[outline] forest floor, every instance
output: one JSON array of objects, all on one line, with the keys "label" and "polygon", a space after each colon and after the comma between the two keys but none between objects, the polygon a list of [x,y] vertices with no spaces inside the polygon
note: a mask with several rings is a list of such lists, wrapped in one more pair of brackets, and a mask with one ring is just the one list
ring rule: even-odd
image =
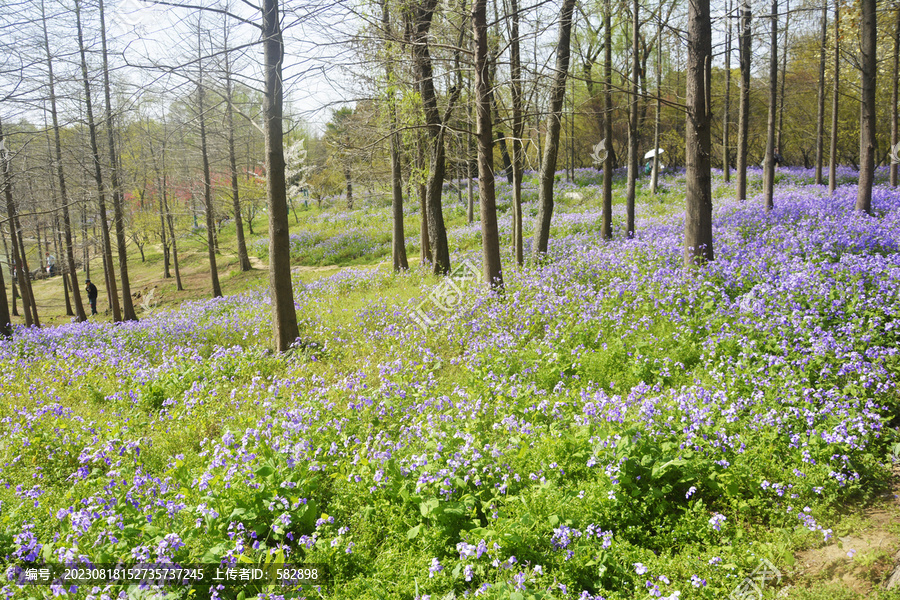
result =
[{"label": "forest floor", "polygon": [[[10,562],[87,554],[96,562],[171,551],[182,562],[293,560],[326,565],[334,586],[315,597],[415,600],[477,596],[490,600],[796,598],[803,600],[900,600],[900,588],[885,587],[900,576],[900,352],[900,194],[879,186],[871,219],[853,213],[849,186],[830,197],[801,170],[782,170],[774,213],[768,216],[755,202],[735,203],[732,188],[716,178],[716,261],[698,271],[682,271],[683,176],[668,175],[656,197],[640,184],[636,239],[624,240],[622,181],[615,179],[614,241],[599,239],[598,175],[586,169],[571,183],[561,182],[547,261],[515,269],[504,246],[505,295],[468,287],[452,312],[427,305],[447,286],[409,255],[410,272],[394,275],[389,264],[389,211],[383,206],[312,208],[291,221],[292,266],[302,339],[314,343],[282,356],[271,352],[264,236],[248,237],[252,271],[239,271],[232,227],[220,232],[219,279],[225,298],[211,301],[208,257],[201,235],[178,240],[183,291],[163,275],[161,247],[129,248],[131,288],[140,323],[113,327],[98,260],[90,264],[102,311],[89,324],[24,331],[0,347],[0,509],[0,555]],[[480,260],[480,232],[451,195],[445,209],[454,264]],[[67,325],[61,277],[33,282],[43,325]],[[498,181],[501,238],[509,244],[509,189]],[[419,214],[407,214],[407,250],[417,249]],[[415,313],[424,306],[437,325],[417,327]],[[526,185],[525,217],[535,216],[533,186]],[[277,598],[270,589],[244,598]]]}]

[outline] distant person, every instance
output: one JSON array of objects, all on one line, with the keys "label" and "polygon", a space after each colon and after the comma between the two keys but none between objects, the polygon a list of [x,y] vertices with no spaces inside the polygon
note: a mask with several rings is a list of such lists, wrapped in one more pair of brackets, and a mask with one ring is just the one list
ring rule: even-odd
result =
[{"label": "distant person", "polygon": [[46,255],[47,271],[50,277],[54,276],[55,272],[55,257],[48,252]]},{"label": "distant person", "polygon": [[86,279],[86,286],[85,291],[86,291],[93,315],[97,315],[97,304],[98,290],[96,286],[92,283],[90,279]]},{"label": "distant person", "polygon": [[784,163],[784,158],[780,152],[780,150],[777,146],[774,150],[774,156],[773,158],[775,166],[778,167],[782,166]]}]

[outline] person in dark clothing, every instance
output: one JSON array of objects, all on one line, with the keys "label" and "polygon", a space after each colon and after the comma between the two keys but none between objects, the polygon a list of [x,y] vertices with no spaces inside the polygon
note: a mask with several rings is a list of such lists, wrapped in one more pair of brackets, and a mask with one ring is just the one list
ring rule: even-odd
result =
[{"label": "person in dark clothing", "polygon": [[784,163],[784,158],[782,154],[781,155],[780,150],[777,146],[774,150],[774,154],[773,161],[776,167],[781,167]]},{"label": "person in dark clothing", "polygon": [[90,305],[91,305],[92,315],[97,315],[97,304],[98,290],[96,286],[92,283],[90,279],[86,279],[86,286],[85,290],[87,294]]}]

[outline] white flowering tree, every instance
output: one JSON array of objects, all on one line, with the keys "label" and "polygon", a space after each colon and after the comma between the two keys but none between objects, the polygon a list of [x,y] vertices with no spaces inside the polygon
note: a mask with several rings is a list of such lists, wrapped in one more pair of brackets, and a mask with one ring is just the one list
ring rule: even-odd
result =
[{"label": "white flowering tree", "polygon": [[307,189],[308,183],[307,179],[308,175],[308,168],[306,163],[307,157],[307,151],[305,147],[305,141],[301,139],[289,146],[286,157],[285,177],[288,183],[288,193],[291,200],[297,198]]},{"label": "white flowering tree", "polygon": [[300,222],[296,211],[295,202],[302,194],[308,190],[308,178],[307,151],[304,140],[300,139],[288,148],[285,159],[285,177],[287,184],[287,192],[288,202],[294,214],[296,222]]}]

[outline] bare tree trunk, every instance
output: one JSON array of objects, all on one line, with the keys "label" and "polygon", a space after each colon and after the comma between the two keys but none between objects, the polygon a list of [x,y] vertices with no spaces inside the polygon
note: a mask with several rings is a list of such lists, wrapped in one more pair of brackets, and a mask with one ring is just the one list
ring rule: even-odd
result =
[{"label": "bare tree trunk", "polygon": [[614,153],[612,151],[612,34],[611,23],[612,7],[611,0],[606,0],[604,14],[604,93],[603,98],[604,126],[604,138],[606,145],[606,152],[603,162],[603,201],[601,235],[602,239],[612,239],[612,185]]},{"label": "bare tree trunk", "polygon": [[[456,164],[456,177],[457,181],[455,186],[457,191],[458,204],[463,205],[462,185],[460,183],[463,177],[462,169],[459,165],[459,157]],[[458,139],[457,142],[457,149],[463,158],[467,158],[465,151],[462,147],[463,145],[462,141]]]},{"label": "bare tree trunk", "polygon": [[[166,218],[169,229],[169,237],[171,241],[173,265],[175,273],[177,291],[184,291],[181,277],[178,257],[177,244],[174,225],[174,219],[169,209],[165,186],[164,184],[162,197],[164,210],[166,214]],[[165,184],[166,179],[164,174],[163,183]]]},{"label": "bare tree trunk", "polygon": [[[432,151],[428,182],[426,188],[426,202],[428,226],[433,262],[433,269],[436,274],[446,274],[450,272],[450,256],[441,203],[442,186],[445,174],[445,134],[444,121],[439,113],[433,78],[432,62],[430,57],[428,35],[438,0],[425,0],[414,9],[412,28],[412,44],[416,75],[424,109],[426,126],[431,141]],[[448,102],[447,118],[461,91],[457,86],[453,86]]]},{"label": "bare tree trunk", "polygon": [[113,204],[119,260],[119,267],[122,289],[122,315],[125,320],[136,321],[137,317],[133,305],[130,289],[130,284],[128,272],[127,253],[123,207],[123,198],[118,178],[118,156],[115,148],[108,61],[104,11],[104,0],[99,0],[99,7],[101,31],[103,74],[104,84],[107,137],[109,152],[111,189],[111,195]]},{"label": "bare tree trunk", "polygon": [[105,254],[102,254],[103,259],[104,279],[107,283],[107,296],[110,306],[112,306],[113,302],[118,300],[114,294],[108,284],[111,278],[114,279],[114,275],[110,267],[110,263],[111,257]]},{"label": "bare tree trunk", "polygon": [[821,34],[820,52],[819,75],[817,93],[816,150],[815,179],[816,185],[821,185],[823,180],[824,140],[825,85],[826,50],[827,38],[827,0],[823,0],[822,9]]},{"label": "bare tree trunk", "polygon": [[0,267],[0,337],[12,337],[12,331],[11,318],[5,285],[5,281],[2,267]]},{"label": "bare tree trunk", "polygon": [[344,173],[346,184],[347,210],[353,210],[352,178],[352,174],[351,170],[349,166],[344,166]]},{"label": "bare tree trunk", "polygon": [[[16,301],[18,296],[17,286],[16,281],[17,281],[16,264],[12,257],[7,240],[5,235],[3,235],[2,227],[0,227],[0,237],[3,241],[4,253],[12,281],[11,289],[12,305],[12,316],[18,316],[17,305]],[[5,169],[1,165],[0,169]],[[0,160],[4,160],[1,156]]]},{"label": "bare tree trunk", "polygon": [[[891,115],[891,147],[898,153],[900,153],[900,148],[898,148],[898,82],[900,82],[900,4],[897,7],[897,18],[895,23],[893,57],[893,76],[892,97],[891,104],[892,108]],[[892,161],[890,167],[890,185],[894,187],[898,187],[898,163]]]},{"label": "bare tree trunk", "polygon": [[[508,183],[513,184],[512,163],[507,144],[504,132],[498,128],[494,128],[492,123],[492,128],[496,130],[496,139],[501,151],[501,156],[504,166],[503,173],[506,178]],[[501,120],[499,110],[493,90],[489,90],[489,99],[495,122],[499,124]],[[489,59],[489,70],[486,78],[491,80],[495,80],[496,66],[495,61]],[[493,163],[493,150],[491,153],[491,163]]]},{"label": "bare tree trunk", "polygon": [[877,39],[876,0],[861,0],[861,29],[860,33],[861,67],[860,165],[856,210],[871,214],[872,189],[874,180],[876,141],[876,43]]},{"label": "bare tree trunk", "polygon": [[[41,4],[44,41],[44,47],[47,58],[49,84],[48,88],[50,99],[52,126],[54,134],[56,174],[59,182],[59,207],[62,213],[65,238],[65,252],[67,267],[67,275],[72,286],[75,306],[75,313],[70,310],[68,294],[66,297],[67,305],[67,315],[75,315],[78,322],[84,322],[87,318],[80,293],[75,262],[70,217],[68,206],[69,202],[66,185],[62,160],[61,139],[55,90],[55,81],[47,28],[47,20],[44,14],[43,0]],[[58,249],[57,255],[62,263],[62,255]],[[48,147],[48,155],[51,155]]]},{"label": "bare tree trunk", "polygon": [[[207,246],[213,297],[221,297],[222,293],[219,281],[216,257],[215,228],[216,230],[215,211],[212,196],[211,174],[209,162],[206,129],[204,77],[202,62],[199,58],[199,77],[197,89],[198,101],[198,116],[200,128],[201,151],[204,182],[204,203],[206,215]],[[198,58],[202,55],[202,49],[200,45],[200,31],[198,26]]]},{"label": "bare tree trunk", "polygon": [[723,168],[724,182],[730,183],[730,164],[729,131],[731,78],[731,65],[732,31],[731,18],[733,10],[731,0],[729,0],[726,13],[727,29],[726,36],[725,59],[726,82],[724,104],[723,127]]},{"label": "bare tree trunk", "polygon": [[166,187],[166,180],[164,173],[157,160],[152,142],[149,145],[150,151],[157,177],[158,191],[157,197],[160,222],[160,239],[163,250],[164,266],[164,279],[171,278],[170,265],[170,255],[169,238],[167,234],[165,204],[163,199],[167,192]]},{"label": "bare tree trunk", "polygon": [[[235,223],[239,265],[241,271],[246,272],[252,269],[246,245],[241,210],[241,205],[239,191],[239,177],[236,162],[235,139],[232,80],[230,66],[230,55],[226,46],[225,55],[226,102],[226,125],[228,132],[229,165],[231,172],[231,180],[232,200]],[[226,29],[225,37],[227,43],[227,26]]]},{"label": "bare tree trunk", "polygon": [[420,232],[421,260],[422,264],[429,263],[433,261],[428,229],[427,206],[427,192],[423,177],[425,166],[424,147],[424,143],[421,136],[417,136],[417,144],[416,167],[419,174],[418,192],[420,208]]},{"label": "bare tree trunk", "polygon": [[44,248],[42,244],[42,224],[40,220],[36,220],[35,224],[36,226],[36,236],[38,251],[38,260],[41,267],[46,273],[46,266],[44,259],[45,253]]},{"label": "bare tree trunk", "polygon": [[158,205],[160,221],[160,239],[163,250],[164,268],[164,279],[172,278],[170,266],[170,249],[166,227],[164,207],[162,199],[162,191],[165,185],[160,178],[159,183],[161,192],[158,196]]},{"label": "bare tree trunk", "polygon": [[639,167],[638,126],[639,82],[639,36],[640,32],[639,13],[639,0],[633,0],[632,11],[632,40],[631,73],[628,126],[628,167],[626,197],[626,234],[628,238],[633,237],[635,225],[635,208],[636,182]]},{"label": "bare tree trunk", "polygon": [[778,0],[772,0],[771,19],[770,62],[769,85],[769,97],[766,150],[764,168],[764,196],[765,207],[768,212],[774,208],[773,198],[775,165],[774,161],[778,79],[778,40],[777,36],[778,26]]},{"label": "bare tree trunk", "polygon": [[[167,186],[167,175],[166,156],[167,144],[165,136],[166,128],[165,120],[163,120],[163,139],[161,143],[161,155],[158,161],[155,155],[152,144],[150,145],[151,155],[153,159],[160,187],[159,206],[163,240],[167,239],[171,245],[172,259],[175,273],[177,291],[183,291],[177,253],[177,243],[174,228],[174,221],[168,207]],[[169,256],[167,246],[165,256],[166,261],[165,270],[165,278],[171,277],[168,262]],[[166,236],[166,229],[168,225],[168,236]],[[167,242],[163,241],[164,247]]]},{"label": "bare tree trunk", "polygon": [[[26,317],[26,325],[40,327],[40,322],[27,262],[27,253],[24,241],[23,231],[15,203],[13,201],[13,211],[14,218],[11,218],[17,232],[18,249],[24,272],[24,279],[19,279],[22,284],[22,290],[23,310],[30,314],[30,321]],[[12,195],[11,174],[10,179],[6,187],[8,196],[7,195],[8,206],[12,199]],[[38,258],[40,265],[40,255]]]},{"label": "bare tree trunk", "polygon": [[[402,179],[400,151],[401,140],[397,130],[396,101],[393,91],[388,99],[390,119],[391,135],[390,142],[392,189],[392,263],[395,271],[408,270],[408,264],[405,243]],[[394,77],[390,54],[393,36],[388,7],[388,0],[382,0],[382,20],[387,54],[385,66],[388,85],[392,84]]]},{"label": "bare tree trunk", "polygon": [[498,227],[495,200],[494,174],[492,165],[493,143],[493,135],[491,117],[491,90],[490,67],[488,58],[486,0],[474,0],[472,11],[473,37],[475,45],[475,80],[478,154],[479,190],[483,254],[483,266],[485,279],[491,286],[499,289],[503,288]]},{"label": "bare tree trunk", "polygon": [[473,136],[471,132],[471,124],[474,120],[472,116],[471,103],[468,107],[468,117],[469,123],[467,137],[468,142],[466,155],[468,186],[467,209],[467,224],[471,225],[474,221],[474,198],[473,185],[474,171],[469,153],[473,142]]},{"label": "bare tree trunk", "polygon": [[711,174],[710,170],[711,140],[710,80],[711,68],[711,29],[709,0],[689,0],[688,35],[686,150],[686,179],[685,262],[687,266],[713,260]]},{"label": "bare tree trunk", "polygon": [[790,11],[790,0],[786,0],[784,39],[784,45],[781,52],[782,60],[782,66],[780,76],[779,108],[777,132],[775,146],[783,156],[782,143],[783,121],[784,112],[785,92],[787,58],[789,23],[791,14]]},{"label": "bare tree trunk", "polygon": [[267,195],[269,208],[270,270],[269,280],[272,293],[273,325],[276,348],[279,352],[287,351],[299,336],[290,267],[290,248],[283,143],[283,105],[282,70],[284,47],[277,0],[263,0],[263,32],[265,75],[265,101],[264,105],[266,140]]},{"label": "bare tree trunk", "polygon": [[[64,290],[64,297],[66,309],[66,316],[75,316],[75,312],[73,310],[69,292],[69,282],[68,277],[64,276],[62,278]],[[58,218],[57,220],[56,227],[56,236],[54,236],[54,248],[55,246],[57,256],[62,256],[62,250],[63,246],[62,239],[62,234],[59,228]]]},{"label": "bare tree trunk", "polygon": [[[90,264],[87,221],[86,208],[85,203],[82,203],[81,215],[82,229],[82,255],[86,279],[90,279]],[[86,177],[86,172],[82,171],[84,177]],[[86,189],[87,185],[83,185],[83,188]]]},{"label": "bare tree trunk", "polygon": [[741,15],[741,26],[739,38],[739,55],[741,80],[740,85],[739,119],[738,130],[737,183],[737,196],[739,200],[745,200],[747,189],[748,142],[750,109],[749,103],[750,83],[751,45],[751,15],[750,0],[743,0]]},{"label": "bare tree trunk", "polygon": [[90,82],[88,75],[85,48],[80,14],[81,0],[76,0],[75,2],[82,75],[85,92],[85,104],[94,172],[94,177],[97,187],[104,260],[106,276],[106,282],[114,321],[122,322],[122,315],[119,302],[115,275],[112,270],[112,254],[104,188],[96,128],[96,123],[94,119]]},{"label": "bare tree trunk", "polygon": [[[8,151],[1,151],[0,156],[2,162],[3,182],[4,194],[6,202],[12,249],[11,257],[20,285],[24,316],[26,326],[40,326],[31,288],[27,260],[21,238],[21,227],[18,220],[17,210],[12,191],[12,180],[11,163]],[[0,147],[3,147],[4,137],[2,125],[0,120]],[[10,322],[8,314],[4,320],[3,326]],[[5,287],[3,293],[5,299]]]},{"label": "bare tree trunk", "polygon": [[570,53],[570,42],[575,0],[563,0],[559,22],[559,35],[556,50],[556,60],[555,71],[550,89],[550,105],[547,120],[547,131],[539,179],[539,211],[533,241],[533,254],[535,258],[547,252],[553,207],[553,190],[559,145],[559,140],[561,125],[561,116],[566,87]]},{"label": "bare tree trunk", "polygon": [[570,99],[570,107],[571,109],[569,123],[570,126],[568,140],[568,154],[570,159],[569,163],[571,171],[570,181],[574,183],[575,181],[575,156],[575,129],[576,115],[575,92],[575,79],[570,79],[571,86]]},{"label": "bare tree trunk", "polygon": [[[653,148],[656,152],[653,158],[651,182],[651,188],[653,195],[657,194],[660,157],[659,152],[661,116],[661,57],[662,35],[662,16],[660,15],[657,28],[656,57],[656,92],[654,126]],[[724,127],[725,131],[726,163],[726,182],[729,178],[727,168],[727,132],[728,128],[727,123],[728,90],[730,86],[730,71],[729,69],[728,81],[729,87],[726,88],[726,99],[725,122]],[[730,40],[727,48],[730,48]],[[730,39],[730,28],[729,30],[729,41]],[[728,64],[729,59],[725,58]]]},{"label": "bare tree trunk", "polygon": [[837,148],[838,121],[840,78],[840,15],[839,2],[835,2],[834,43],[834,73],[832,107],[830,140],[829,163],[829,191],[832,195],[836,188]]},{"label": "bare tree trunk", "polygon": [[521,266],[524,262],[524,249],[522,209],[523,149],[522,140],[524,129],[522,81],[519,28],[518,0],[511,0],[511,6],[512,12],[510,49],[513,122],[512,143],[513,154],[512,158],[513,176],[513,252],[516,264]]}]

